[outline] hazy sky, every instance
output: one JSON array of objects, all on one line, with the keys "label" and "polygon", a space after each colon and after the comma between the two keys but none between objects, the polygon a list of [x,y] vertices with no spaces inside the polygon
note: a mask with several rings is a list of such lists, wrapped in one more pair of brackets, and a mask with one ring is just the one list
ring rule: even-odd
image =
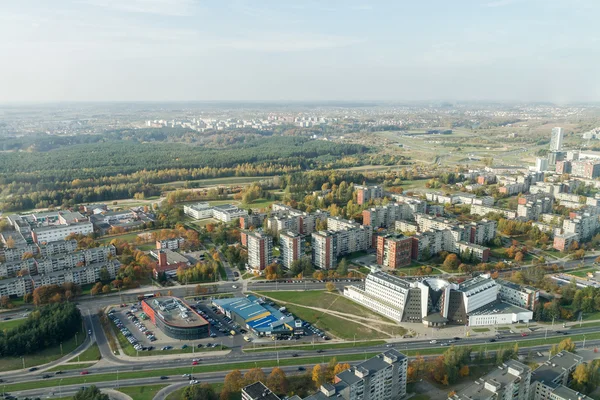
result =
[{"label": "hazy sky", "polygon": [[405,0],[383,1],[351,0],[238,0],[0,0],[0,102],[42,101],[161,100],[442,100],[600,101],[600,0]]}]

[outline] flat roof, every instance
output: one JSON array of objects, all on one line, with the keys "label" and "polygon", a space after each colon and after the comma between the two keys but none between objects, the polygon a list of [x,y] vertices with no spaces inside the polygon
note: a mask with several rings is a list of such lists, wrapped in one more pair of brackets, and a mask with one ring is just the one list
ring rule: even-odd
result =
[{"label": "flat roof", "polygon": [[[515,360],[508,360],[502,365],[494,369],[484,376],[457,393],[454,397],[455,399],[466,400],[486,400],[494,397],[495,392],[486,388],[486,383],[499,389],[521,378],[522,374],[531,369],[529,367]],[[509,368],[518,371],[520,375],[514,375],[509,372]]]},{"label": "flat roof", "polygon": [[557,383],[553,382],[553,381],[568,370],[575,367],[578,364],[582,362],[583,358],[570,352],[562,351],[545,362],[532,372],[531,382],[538,381],[543,382],[547,387]]},{"label": "flat roof", "polygon": [[150,308],[154,310],[156,316],[160,318],[165,324],[172,326],[186,328],[190,328],[208,325],[208,322],[192,309],[182,300],[176,297],[162,296],[144,300],[142,302],[147,304]]},{"label": "flat roof", "polygon": [[272,392],[269,388],[265,386],[262,382],[259,381],[244,387],[243,390],[247,395],[251,396],[251,399],[272,400],[280,400],[280,398]]},{"label": "flat roof", "polygon": [[589,399],[591,398],[581,393],[571,389],[563,385],[561,385],[552,391],[553,394],[560,396],[561,399],[568,400],[582,400]]},{"label": "flat roof", "polygon": [[459,291],[466,291],[474,289],[480,286],[482,286],[490,282],[494,282],[488,274],[483,274],[478,276],[471,279],[465,281],[459,284]]},{"label": "flat roof", "polygon": [[530,310],[507,303],[503,302],[492,302],[469,313],[468,312],[468,316],[487,315],[501,314],[514,313],[531,312]]},{"label": "flat roof", "polygon": [[393,275],[379,271],[375,272],[371,272],[367,277],[372,276],[376,278],[381,279],[391,284],[403,287],[404,288],[410,288],[412,284],[408,281]]},{"label": "flat roof", "polygon": [[159,250],[152,250],[151,253],[158,259],[158,255],[161,251],[165,253],[167,257],[167,264],[185,263],[189,263],[189,260],[184,256],[179,253],[173,251],[168,249],[163,249]]}]

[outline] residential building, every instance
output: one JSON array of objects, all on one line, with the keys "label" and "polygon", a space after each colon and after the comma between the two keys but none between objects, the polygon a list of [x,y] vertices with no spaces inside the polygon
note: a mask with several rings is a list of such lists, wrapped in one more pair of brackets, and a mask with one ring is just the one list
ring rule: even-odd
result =
[{"label": "residential building", "polygon": [[318,392],[304,399],[306,400],[327,400],[333,398],[348,400],[399,400],[404,398],[406,393],[408,358],[393,348],[383,353],[378,355],[336,375],[333,383],[326,383],[321,386]]},{"label": "residential building", "polygon": [[388,235],[377,236],[377,263],[384,266],[384,268],[395,269],[409,265],[411,264],[412,242],[412,238],[398,234],[388,234]]},{"label": "residential building", "polygon": [[[565,399],[560,395],[566,392],[562,388],[568,387],[572,374],[577,366],[582,363],[583,358],[580,356],[567,351],[561,351],[542,364],[532,372],[529,400]],[[573,400],[579,400],[578,396],[573,398]],[[556,395],[552,394],[556,391]]]},{"label": "residential building", "polygon": [[251,213],[253,214],[245,215],[240,217],[240,228],[247,230],[251,228],[258,228],[262,227],[266,214],[262,213]]},{"label": "residential building", "polygon": [[292,232],[282,232],[279,237],[281,258],[281,262],[283,266],[289,269],[292,265],[292,263],[301,257],[303,253],[303,242],[302,237],[300,234]]},{"label": "residential building", "polygon": [[176,237],[178,238],[165,239],[156,241],[156,249],[160,250],[161,249],[176,250],[180,248],[185,242],[185,239],[182,237]]},{"label": "residential building", "polygon": [[554,127],[556,128],[552,128],[549,151],[550,149],[551,153],[553,151],[559,151],[562,149],[563,137],[563,133],[562,128],[558,127]]},{"label": "residential building", "polygon": [[276,395],[260,381],[243,387],[241,392],[242,400],[279,400],[281,398]]},{"label": "residential building", "polygon": [[226,204],[211,206],[206,201],[188,206],[184,206],[184,213],[189,216],[195,219],[213,218],[226,223],[232,222],[234,220],[248,215],[248,211],[231,204]]},{"label": "residential building", "polygon": [[272,263],[272,258],[273,242],[272,237],[259,230],[254,231],[247,231],[245,232],[248,251],[248,263],[249,267],[255,270],[260,271],[264,270],[268,265]]},{"label": "residential building", "polygon": [[380,186],[367,186],[355,185],[354,188],[357,194],[357,204],[362,205],[367,203],[371,200],[381,198],[384,196],[383,188]]},{"label": "residential building", "polygon": [[93,224],[90,222],[77,222],[66,225],[57,225],[36,227],[31,229],[31,236],[34,242],[40,244],[57,241],[64,240],[71,234],[76,234],[87,235],[93,233]]},{"label": "residential building", "polygon": [[485,206],[481,205],[472,205],[470,212],[473,215],[479,215],[484,216],[490,213],[497,213],[502,214],[505,218],[510,219],[514,219],[517,217],[517,213],[514,211],[496,207]]},{"label": "residential building", "polygon": [[547,158],[543,158],[537,157],[536,160],[535,171],[539,172],[543,172],[548,170],[548,160]]},{"label": "residential building", "polygon": [[531,377],[531,369],[526,365],[514,360],[508,360],[484,376],[475,381],[473,384],[448,397],[448,400],[528,400]]},{"label": "residential building", "polygon": [[583,160],[575,161],[571,162],[571,175],[577,177],[581,177],[587,179],[594,179],[600,176],[600,160],[593,160],[585,159]]},{"label": "residential building", "polygon": [[331,231],[320,231],[312,233],[312,262],[315,267],[325,270],[331,269],[335,267],[337,260],[337,240],[338,238],[336,233]]}]

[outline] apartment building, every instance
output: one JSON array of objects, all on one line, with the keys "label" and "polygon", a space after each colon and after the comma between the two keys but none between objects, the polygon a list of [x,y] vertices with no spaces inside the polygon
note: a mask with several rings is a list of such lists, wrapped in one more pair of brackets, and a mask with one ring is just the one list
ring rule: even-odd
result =
[{"label": "apartment building", "polygon": [[507,361],[476,381],[471,385],[448,397],[448,400],[528,400],[532,373],[530,368],[526,365],[514,360]]},{"label": "apartment building", "polygon": [[60,285],[67,282],[71,282],[80,285],[84,285],[100,281],[100,274],[103,269],[106,269],[111,279],[114,279],[121,265],[117,260],[110,260],[110,261],[95,263],[80,267],[68,268],[51,272],[31,276],[35,287],[50,285]]},{"label": "apartment building", "polygon": [[28,293],[32,293],[34,289],[34,283],[30,275],[24,275],[26,276],[10,278],[0,280],[0,297],[22,297]]},{"label": "apartment building", "polygon": [[354,188],[357,194],[357,204],[362,205],[368,203],[370,200],[375,199],[383,198],[384,194],[383,188],[380,186],[367,186],[355,185]]},{"label": "apartment building", "polygon": [[468,241],[475,244],[480,245],[486,244],[495,238],[496,235],[497,225],[496,221],[484,219],[478,222],[472,222],[470,225],[470,236]]},{"label": "apartment building", "polygon": [[116,248],[112,245],[107,246],[92,248],[65,254],[61,254],[46,258],[37,261],[37,269],[39,274],[47,274],[66,269],[79,267],[106,262],[116,256]]},{"label": "apartment building", "polygon": [[300,234],[292,232],[282,232],[279,237],[281,258],[281,262],[283,266],[287,268],[291,268],[293,262],[299,259],[303,254],[303,242],[302,237]]},{"label": "apartment building", "polygon": [[396,221],[395,224],[395,230],[398,231],[405,233],[408,232],[419,232],[419,226],[415,223],[402,220],[400,221]]},{"label": "apartment building", "polygon": [[337,398],[345,400],[399,400],[404,398],[406,393],[408,358],[393,348],[383,353],[378,355],[336,375],[332,384],[328,383],[322,385],[317,393],[304,399],[307,400],[327,400],[333,398]]},{"label": "apartment building", "polygon": [[337,245],[338,237],[336,232],[328,231],[321,231],[312,233],[312,262],[315,267],[326,270],[334,268],[337,262],[337,253],[338,255]]},{"label": "apartment building", "polygon": [[257,230],[258,231],[247,231],[245,232],[248,251],[248,263],[249,267],[255,270],[260,271],[264,270],[268,265],[272,263],[272,258],[273,244],[272,237],[261,231]]},{"label": "apartment building", "polygon": [[533,201],[529,201],[524,204],[517,204],[517,216],[527,220],[537,220],[541,215],[552,211],[552,206],[553,202],[550,197],[546,197],[542,198],[539,198]]},{"label": "apartment building", "polygon": [[[34,258],[24,259],[25,260],[13,261],[4,263],[0,263],[0,278],[15,277],[19,275],[26,275],[37,274],[37,263]],[[26,273],[21,274],[21,271],[26,271]]]},{"label": "apartment building", "polygon": [[88,235],[94,232],[92,222],[77,222],[66,225],[56,225],[36,227],[31,229],[31,236],[34,242],[40,244],[57,241],[64,240],[71,234],[75,234]]},{"label": "apartment building", "polygon": [[373,207],[362,212],[363,220],[362,224],[366,226],[369,225],[375,228],[384,227],[393,227],[396,221],[402,218],[406,213],[404,209],[406,206],[399,203],[390,203],[386,205]]},{"label": "apartment building", "polygon": [[514,211],[506,209],[495,207],[486,206],[480,205],[472,205],[470,212],[473,215],[479,215],[484,216],[490,213],[498,213],[502,215],[508,219],[514,219],[517,217],[517,213]]},{"label": "apartment building", "polygon": [[181,237],[176,237],[178,238],[165,239],[156,241],[156,249],[161,249],[176,250],[180,248],[185,242],[185,238]]},{"label": "apartment building", "polygon": [[413,238],[397,234],[390,234],[386,235],[377,236],[377,263],[381,265],[385,268],[394,269],[409,265],[411,264],[412,246],[412,239]]},{"label": "apartment building", "polygon": [[199,219],[210,218],[213,216],[213,210],[209,203],[205,202],[200,202],[193,205],[184,205],[184,214],[185,214],[195,219]]},{"label": "apartment building", "polygon": [[77,240],[60,240],[59,241],[49,242],[39,246],[39,253],[42,258],[50,257],[61,254],[75,252],[77,249]]},{"label": "apartment building", "polygon": [[262,227],[266,214],[262,213],[254,213],[240,217],[240,228],[243,229],[258,228]]},{"label": "apartment building", "polygon": [[573,161],[571,163],[571,175],[588,179],[594,179],[600,176],[600,161],[596,160],[583,159],[585,160]]},{"label": "apartment building", "polygon": [[0,255],[3,254],[5,262],[9,262],[20,261],[25,253],[30,253],[36,256],[40,250],[37,244],[31,244],[26,242],[12,248],[0,248]]},{"label": "apartment building", "polygon": [[561,351],[545,362],[533,371],[531,378],[531,386],[528,400],[545,400],[549,399],[556,400],[569,399],[574,399],[578,400],[582,398],[580,394],[576,397],[570,398],[561,395],[570,393],[566,390],[570,382],[572,373],[578,365],[582,363],[583,359],[581,356],[565,351]]},{"label": "apartment building", "polygon": [[[312,213],[309,213],[294,209],[289,206],[279,203],[272,204],[272,213],[269,220],[272,218],[271,224],[275,224],[275,226],[269,226],[269,228],[277,232],[286,230],[304,235],[308,235],[314,232],[316,229],[317,222],[325,221],[329,216],[329,212],[318,210]],[[286,220],[290,220],[290,222],[282,222]]]},{"label": "apartment building", "polygon": [[226,204],[211,206],[205,202],[201,202],[193,205],[184,206],[184,213],[189,216],[195,219],[213,218],[225,223],[229,223],[237,219],[248,215],[248,211],[241,209],[234,205],[230,204]]},{"label": "apartment building", "polygon": [[243,387],[241,392],[242,400],[280,400],[280,398],[276,395],[267,387],[260,381]]}]

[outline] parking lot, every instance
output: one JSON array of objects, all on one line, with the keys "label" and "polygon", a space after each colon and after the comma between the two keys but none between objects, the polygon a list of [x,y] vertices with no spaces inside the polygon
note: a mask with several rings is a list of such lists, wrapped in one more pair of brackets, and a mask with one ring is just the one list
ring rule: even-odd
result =
[{"label": "parking lot", "polygon": [[[229,331],[221,332],[226,329],[224,324],[219,325],[214,318],[210,318],[216,323],[213,323],[205,317],[211,325],[210,329],[211,333],[211,337],[194,340],[181,340],[172,338],[168,336],[157,327],[152,322],[145,314],[141,308],[140,302],[126,307],[113,308],[109,313],[109,317],[117,327],[122,335],[130,342],[135,349],[139,351],[150,350],[162,350],[183,349],[193,346],[196,348],[209,348],[221,345],[230,347],[235,346]],[[189,305],[196,310],[196,305]]]}]

